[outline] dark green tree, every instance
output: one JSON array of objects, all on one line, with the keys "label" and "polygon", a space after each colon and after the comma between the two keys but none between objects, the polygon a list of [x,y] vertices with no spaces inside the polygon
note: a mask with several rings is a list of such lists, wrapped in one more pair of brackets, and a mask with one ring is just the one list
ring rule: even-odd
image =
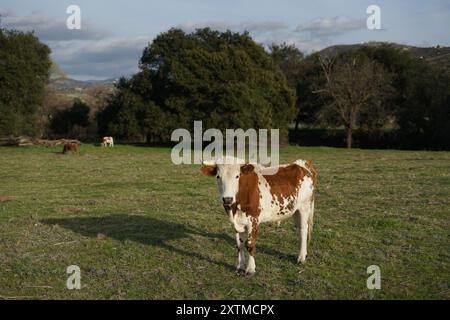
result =
[{"label": "dark green tree", "polygon": [[297,91],[298,109],[297,117],[295,123],[296,130],[301,122],[309,126],[315,126],[320,125],[319,120],[319,112],[323,106],[330,104],[330,100],[327,96],[319,94],[321,89],[325,87],[326,79],[320,61],[320,55],[316,53],[305,58],[302,62],[297,81],[296,87]]},{"label": "dark green tree", "polygon": [[308,100],[309,95],[305,95],[304,91],[309,89],[308,85],[311,81],[306,81],[306,75],[310,76],[309,72],[310,70],[310,63],[311,59],[306,62],[304,60],[304,54],[297,48],[293,45],[282,44],[280,45],[272,44],[269,49],[270,54],[277,69],[283,73],[286,77],[290,86],[296,91],[296,106],[295,129],[297,130],[302,117],[306,121],[304,109],[310,109],[311,101]]},{"label": "dark green tree", "polygon": [[142,97],[139,94],[139,88],[133,88],[133,83],[132,79],[121,78],[116,86],[117,92],[115,95],[111,96],[105,109],[99,111],[96,116],[99,133],[102,135],[112,135],[116,137],[128,140],[133,140],[141,138],[143,135],[143,131],[140,125],[140,119],[137,117],[142,114],[144,105]]},{"label": "dark green tree", "polygon": [[33,136],[38,135],[40,130],[38,122],[39,114],[44,102],[45,86],[48,79],[51,62],[49,58],[50,50],[45,44],[41,43],[33,33],[24,33],[19,31],[0,29],[0,135],[26,135]]},{"label": "dark green tree", "polygon": [[427,63],[423,61],[418,61],[409,67],[406,73],[407,80],[397,112],[397,121],[399,128],[399,134],[404,140],[405,146],[409,148],[427,148],[450,149],[450,143],[450,77],[443,71],[431,66]]},{"label": "dark green tree", "polygon": [[302,63],[304,58],[304,54],[294,45],[289,45],[284,43],[280,45],[272,44],[269,48],[270,55],[277,68],[285,75],[291,86],[295,88],[297,84],[300,74],[303,68]]},{"label": "dark green tree", "polygon": [[66,135],[71,133],[75,126],[83,127],[87,127],[89,123],[89,117],[90,107],[79,99],[75,99],[71,108],[63,110],[58,110],[53,113],[50,123],[50,127],[53,132],[60,135]]},{"label": "dark green tree", "polygon": [[[192,128],[194,120],[203,120],[204,129],[213,127],[218,129],[233,128],[281,128],[282,135],[286,138],[287,128],[295,115],[295,93],[290,87],[283,73],[276,69],[269,54],[259,45],[255,43],[247,33],[218,32],[205,28],[189,34],[177,29],[173,29],[161,34],[144,50],[140,63],[140,72],[129,79],[125,87],[118,86],[118,94],[98,117],[101,130],[116,128],[116,134],[124,135],[124,127],[119,124],[126,122],[128,128],[131,122],[120,111],[133,114],[139,127],[139,132],[149,140],[169,141],[171,130],[178,128]],[[126,91],[134,96],[125,100],[117,101]],[[124,108],[130,109],[125,112]]]}]

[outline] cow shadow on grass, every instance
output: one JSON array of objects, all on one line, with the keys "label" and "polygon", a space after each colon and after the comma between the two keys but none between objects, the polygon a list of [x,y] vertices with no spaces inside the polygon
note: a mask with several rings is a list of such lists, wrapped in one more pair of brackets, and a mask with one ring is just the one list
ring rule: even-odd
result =
[{"label": "cow shadow on grass", "polygon": [[58,218],[48,219],[42,219],[41,223],[49,225],[58,225],[64,228],[71,230],[84,236],[95,237],[102,235],[121,241],[129,240],[147,245],[156,246],[163,248],[175,253],[189,257],[192,257],[230,269],[234,269],[233,265],[217,260],[212,257],[174,245],[172,242],[183,239],[188,239],[195,235],[212,239],[226,241],[230,241],[225,235],[212,233],[205,231],[197,230],[189,226],[174,222],[157,219],[150,217],[136,215],[118,214],[112,214],[107,216],[97,217]]},{"label": "cow shadow on grass", "polygon": [[[97,217],[55,218],[41,220],[41,223],[49,225],[58,225],[87,237],[97,237],[101,234],[114,239],[122,241],[128,240],[138,242],[146,245],[157,246],[187,257],[195,258],[224,267],[230,270],[234,270],[235,266],[206,255],[185,248],[181,248],[172,244],[173,241],[192,238],[192,236],[200,236],[215,241],[224,241],[231,246],[235,246],[235,238],[225,234],[209,232],[203,229],[170,221],[156,219],[151,217],[137,215],[117,214],[112,214],[107,216]],[[258,246],[261,253],[267,254],[283,259],[295,260],[295,258],[272,249],[262,246]]]}]

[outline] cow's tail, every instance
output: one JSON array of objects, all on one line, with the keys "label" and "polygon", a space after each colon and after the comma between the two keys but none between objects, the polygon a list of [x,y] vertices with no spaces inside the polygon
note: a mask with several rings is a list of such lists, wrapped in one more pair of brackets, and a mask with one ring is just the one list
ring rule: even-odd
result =
[{"label": "cow's tail", "polygon": [[308,171],[310,172],[312,180],[313,180],[314,188],[314,190],[317,184],[317,172],[314,167],[311,160],[306,160],[305,164]]},{"label": "cow's tail", "polygon": [[311,206],[310,213],[308,219],[308,237],[307,235],[308,246],[310,243],[312,238],[312,234],[314,222],[314,201],[311,202]]},{"label": "cow's tail", "polygon": [[313,192],[310,204],[311,208],[310,209],[310,214],[308,218],[308,244],[310,243],[312,236],[313,227],[314,223],[314,218],[315,200],[314,202],[315,197],[315,193],[317,185],[317,172],[314,167],[311,160],[306,160],[306,167],[309,171],[310,172],[313,184]]}]

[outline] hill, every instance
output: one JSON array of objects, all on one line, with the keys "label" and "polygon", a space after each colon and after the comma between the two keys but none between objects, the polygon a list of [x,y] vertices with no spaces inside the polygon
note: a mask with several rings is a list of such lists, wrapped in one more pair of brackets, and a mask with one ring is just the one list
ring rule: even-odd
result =
[{"label": "hill", "polygon": [[369,42],[367,43],[359,44],[341,45],[331,46],[324,49],[318,52],[321,56],[328,57],[333,57],[340,53],[359,49],[362,45],[371,46],[380,46],[386,44],[391,45],[399,49],[409,53],[413,58],[420,59],[424,59],[430,63],[440,68],[443,68],[446,72],[450,74],[450,47],[444,47],[439,45],[432,47],[418,47],[399,44],[395,43],[377,42]]},{"label": "hill", "polygon": [[50,87],[51,87],[57,91],[62,92],[81,91],[100,85],[106,86],[112,88],[117,80],[117,79],[96,80],[92,80],[82,81],[69,78],[65,77],[60,77],[56,78],[51,78],[49,83]]}]

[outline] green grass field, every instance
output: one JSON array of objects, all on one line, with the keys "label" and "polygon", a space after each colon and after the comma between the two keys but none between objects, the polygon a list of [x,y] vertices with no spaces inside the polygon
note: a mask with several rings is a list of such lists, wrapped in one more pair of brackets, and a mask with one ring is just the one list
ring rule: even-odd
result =
[{"label": "green grass field", "polygon": [[[174,166],[170,160],[170,149],[137,147],[119,145],[111,150],[89,145],[83,145],[78,155],[60,155],[57,149],[38,147],[0,147],[0,298],[75,299],[290,299],[450,299],[450,152],[425,152],[286,147],[281,149],[281,161],[286,162],[300,158],[313,160],[319,175],[314,231],[307,263],[301,266],[296,263],[298,243],[293,221],[287,220],[278,228],[274,225],[263,225],[260,230],[257,247],[257,274],[250,278],[236,275],[234,271],[236,256],[233,230],[219,202],[215,180],[201,175],[198,165]],[[370,290],[366,288],[367,268],[370,264],[381,267],[381,290]],[[81,290],[68,290],[66,269],[70,264],[81,267]]]}]

